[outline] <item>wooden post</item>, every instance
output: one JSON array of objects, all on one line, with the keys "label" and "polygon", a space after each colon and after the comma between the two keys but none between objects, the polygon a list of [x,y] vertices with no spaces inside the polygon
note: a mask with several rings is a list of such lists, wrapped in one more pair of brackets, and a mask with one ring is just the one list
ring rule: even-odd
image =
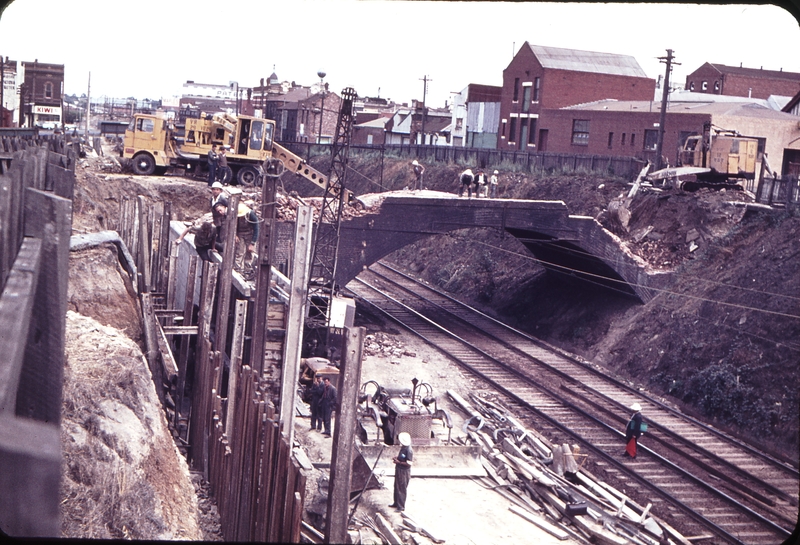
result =
[{"label": "wooden post", "polygon": [[286,337],[284,345],[284,356],[281,381],[281,403],[279,417],[289,444],[293,443],[295,405],[298,379],[299,375],[304,321],[307,298],[312,242],[313,214],[311,205],[304,205],[297,208],[295,244]]},{"label": "wooden post", "polygon": [[151,285],[150,255],[151,249],[149,233],[149,226],[146,201],[144,196],[138,196],[139,242],[137,266],[142,275],[142,284],[140,287],[140,293],[146,293],[150,291]]},{"label": "wooden post", "polygon": [[[185,387],[185,383],[189,352],[189,346],[192,339],[188,336],[183,336],[180,340],[180,350],[178,356],[178,377],[175,395],[175,416],[174,420],[175,430],[179,429],[180,416],[183,409],[183,400]],[[183,322],[181,324],[185,326],[192,325],[193,309],[193,297],[195,289],[198,258],[193,255],[190,260],[184,297]]]},{"label": "wooden post", "polygon": [[353,448],[357,418],[357,398],[360,385],[363,343],[365,335],[365,327],[345,328],[344,345],[340,370],[339,388],[336,412],[336,422],[331,460],[330,481],[327,509],[325,539],[325,543],[345,543],[347,539]]},{"label": "wooden post", "polygon": [[[213,345],[215,350],[219,351],[223,356],[220,364],[224,366],[224,359],[227,341],[227,331],[230,312],[230,307],[232,283],[232,273],[234,261],[236,238],[237,210],[240,197],[240,193],[232,193],[230,199],[224,228],[225,238],[222,265],[219,281],[219,295]],[[219,373],[220,382],[214,384],[215,390],[220,391],[223,373]]]},{"label": "wooden post", "polygon": [[232,342],[231,359],[229,374],[227,398],[228,398],[226,420],[224,428],[225,433],[230,436],[234,433],[233,422],[238,403],[236,394],[238,381],[242,362],[242,352],[244,340],[244,330],[246,322],[246,318],[247,300],[237,300],[235,304],[235,317],[234,334]]},{"label": "wooden post", "polygon": [[276,186],[277,176],[266,174],[262,190],[262,222],[257,243],[258,267],[256,274],[256,291],[254,304],[252,338],[250,354],[250,366],[260,374],[264,374],[265,345],[267,333],[268,311],[272,273],[271,269],[274,257],[276,234]]}]

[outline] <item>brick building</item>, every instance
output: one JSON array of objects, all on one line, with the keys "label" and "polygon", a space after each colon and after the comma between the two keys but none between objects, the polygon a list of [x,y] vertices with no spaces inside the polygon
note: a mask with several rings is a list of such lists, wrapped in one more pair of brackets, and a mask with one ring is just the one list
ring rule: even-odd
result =
[{"label": "brick building", "polygon": [[61,99],[64,76],[64,65],[35,62],[21,62],[22,68],[21,74],[22,82],[20,90],[21,113],[20,126],[31,127],[37,126],[44,127],[56,126],[62,124],[62,106]]},{"label": "brick building", "polygon": [[[659,127],[660,101],[624,101],[604,100],[555,110],[543,110],[541,117],[541,126],[550,133],[548,147],[550,152],[614,156],[632,156],[645,160],[654,161]],[[716,127],[737,131],[741,134],[759,138],[759,161],[763,153],[767,153],[771,168],[787,174],[791,163],[797,162],[800,151],[800,126],[795,116],[753,102],[681,102],[673,101],[668,104],[663,145],[663,155],[672,166],[677,163],[678,151],[689,135],[702,134],[703,123],[709,122]]]},{"label": "brick building", "polygon": [[800,73],[738,67],[734,67],[707,62],[686,77],[685,89],[693,92],[767,99],[770,95],[793,96],[800,90]]},{"label": "brick building", "polygon": [[656,81],[647,77],[635,59],[631,56],[531,45],[526,41],[503,73],[503,81],[500,110],[498,149],[517,149],[531,151],[543,151],[547,149],[548,131],[539,126],[539,116],[543,109],[556,109],[572,105],[606,99],[631,100],[650,100],[654,97]]}]

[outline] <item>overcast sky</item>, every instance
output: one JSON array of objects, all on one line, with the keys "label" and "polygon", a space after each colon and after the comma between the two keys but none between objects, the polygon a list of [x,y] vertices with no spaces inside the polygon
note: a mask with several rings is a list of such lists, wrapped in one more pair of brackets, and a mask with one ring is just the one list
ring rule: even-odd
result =
[{"label": "overcast sky", "polygon": [[771,5],[585,4],[526,2],[461,2],[322,0],[13,0],[0,17],[0,55],[19,61],[37,61],[65,65],[65,93],[86,94],[91,71],[91,96],[151,98],[179,97],[183,82],[226,84],[236,80],[243,87],[256,86],[274,70],[280,79],[309,85],[318,81],[316,74],[322,68],[333,92],[352,86],[360,96],[378,96],[400,102],[423,98],[423,76],[429,77],[426,104],[439,107],[470,83],[502,85],[502,72],[523,43],[629,55],[634,57],[650,79],[664,74],[665,65],[657,60],[672,48],[676,62],[671,81],[683,83],[686,75],[706,62],[800,73],[800,25],[788,11]]}]

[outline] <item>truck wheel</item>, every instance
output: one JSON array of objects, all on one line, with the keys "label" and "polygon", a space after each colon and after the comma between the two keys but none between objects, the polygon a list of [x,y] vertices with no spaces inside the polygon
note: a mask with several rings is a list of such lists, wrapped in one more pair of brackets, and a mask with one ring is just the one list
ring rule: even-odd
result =
[{"label": "truck wheel", "polygon": [[258,170],[255,167],[247,165],[240,168],[237,174],[237,182],[241,185],[248,186],[252,186],[258,184],[260,177]]},{"label": "truck wheel", "polygon": [[132,166],[135,174],[148,176],[153,174],[155,171],[155,162],[153,157],[146,153],[142,153],[133,158]]}]

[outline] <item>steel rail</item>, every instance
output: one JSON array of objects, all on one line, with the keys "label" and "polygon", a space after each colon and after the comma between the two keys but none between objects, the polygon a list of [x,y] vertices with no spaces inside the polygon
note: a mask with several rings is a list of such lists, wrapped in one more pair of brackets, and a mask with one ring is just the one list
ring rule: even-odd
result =
[{"label": "steel rail", "polygon": [[[383,296],[394,304],[399,306],[408,314],[422,320],[424,325],[447,335],[456,342],[461,343],[494,362],[516,377],[528,380],[521,372],[504,364],[457,335],[440,326],[419,312],[391,296],[384,294]],[[701,480],[685,472],[680,468],[647,448],[648,453],[663,464],[685,474],[686,478],[695,481],[697,485],[706,488],[709,492],[726,501],[739,509],[743,509],[762,523],[774,528],[779,533],[788,535],[784,529],[758,514]],[[577,437],[591,445],[584,437],[554,419],[534,406],[494,378],[487,375],[462,361],[461,364],[508,395],[544,418],[554,426],[570,436]],[[701,515],[681,502],[671,494],[656,487],[638,475],[633,476],[642,484],[658,491],[659,495],[668,499],[674,504],[681,505],[683,510],[697,522],[706,528],[711,528],[734,543],[743,543],[720,526]],[[622,435],[619,431],[594,417],[568,401],[561,399],[561,403],[587,418],[616,436]],[[419,331],[419,327],[406,323],[379,306],[374,306],[432,344],[442,346],[430,334]],[[592,450],[596,452],[608,462],[616,467],[625,470],[625,466],[603,451],[592,446]],[[563,397],[537,384],[539,391],[546,391],[548,396],[557,400]],[[378,292],[382,291],[359,278],[359,282]]]}]

